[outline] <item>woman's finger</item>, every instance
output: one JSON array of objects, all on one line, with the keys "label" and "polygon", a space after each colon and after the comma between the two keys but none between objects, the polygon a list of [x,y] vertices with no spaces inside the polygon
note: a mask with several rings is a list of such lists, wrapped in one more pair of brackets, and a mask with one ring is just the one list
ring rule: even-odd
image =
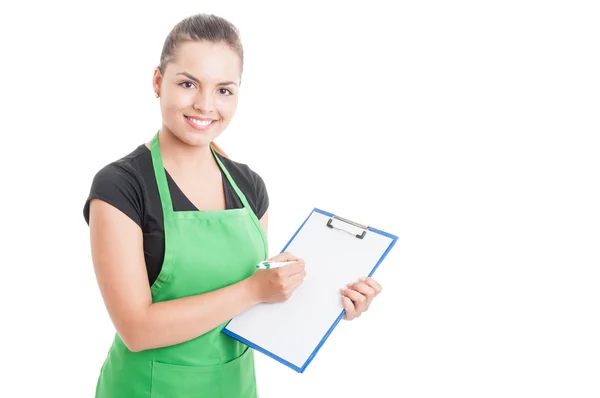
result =
[{"label": "woman's finger", "polygon": [[367,297],[360,293],[352,289],[348,288],[342,290],[342,294],[347,297],[354,302],[355,309],[358,314],[362,313],[367,307]]},{"label": "woman's finger", "polygon": [[363,282],[358,282],[360,283],[356,283],[348,284],[348,288],[350,288],[357,291],[367,297],[367,299],[372,299],[376,294],[376,292],[374,288]]},{"label": "woman's finger", "polygon": [[368,285],[374,289],[375,291],[375,295],[377,295],[382,292],[382,287],[378,282],[373,279],[369,277],[364,277],[366,278],[361,278],[360,281]]},{"label": "woman's finger", "polygon": [[305,265],[304,261],[300,260],[289,260],[291,261],[295,261],[291,263],[275,269],[282,273],[282,274],[287,276],[290,277],[294,275],[303,274],[305,271]]},{"label": "woman's finger", "polygon": [[301,285],[304,281],[304,276],[301,274],[296,274],[288,279],[289,287],[289,288],[294,290]]},{"label": "woman's finger", "polygon": [[344,317],[346,320],[350,320],[355,318],[357,314],[353,303],[348,297],[344,296],[342,296],[342,303],[346,313]]},{"label": "woman's finger", "polygon": [[291,253],[286,251],[279,254],[270,258],[269,261],[278,261],[282,262],[293,261],[297,261],[301,260],[300,258],[296,256]]}]

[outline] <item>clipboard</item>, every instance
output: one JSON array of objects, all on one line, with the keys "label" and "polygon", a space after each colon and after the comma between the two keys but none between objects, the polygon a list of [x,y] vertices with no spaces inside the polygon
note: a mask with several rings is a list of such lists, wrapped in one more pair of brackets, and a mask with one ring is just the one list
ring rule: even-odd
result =
[{"label": "clipboard", "polygon": [[397,242],[398,237],[367,225],[363,225],[315,207],[280,252],[288,251],[304,260],[307,274],[303,283],[298,287],[287,301],[273,304],[263,303],[255,306],[231,319],[222,329],[223,333],[272,358],[299,373],[303,374],[345,314],[339,289],[363,276],[372,276]]}]

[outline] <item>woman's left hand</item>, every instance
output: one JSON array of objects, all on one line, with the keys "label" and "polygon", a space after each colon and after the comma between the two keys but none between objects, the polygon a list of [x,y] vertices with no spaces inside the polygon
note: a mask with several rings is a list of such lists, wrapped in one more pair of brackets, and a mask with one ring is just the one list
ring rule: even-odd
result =
[{"label": "woman's left hand", "polygon": [[369,309],[372,301],[382,290],[382,286],[372,278],[364,277],[357,282],[348,284],[347,288],[341,289],[342,299],[343,306],[346,312],[344,319],[347,320],[351,320],[356,318]]}]

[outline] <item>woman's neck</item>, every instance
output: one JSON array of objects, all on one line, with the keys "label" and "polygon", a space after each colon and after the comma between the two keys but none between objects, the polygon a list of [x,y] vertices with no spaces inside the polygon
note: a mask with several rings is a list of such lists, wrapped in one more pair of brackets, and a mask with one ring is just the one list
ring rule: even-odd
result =
[{"label": "woman's neck", "polygon": [[190,172],[201,172],[213,169],[218,166],[215,160],[209,145],[203,146],[191,146],[182,141],[169,131],[163,128],[159,133],[160,150],[165,168],[170,169],[176,168],[181,171]]}]

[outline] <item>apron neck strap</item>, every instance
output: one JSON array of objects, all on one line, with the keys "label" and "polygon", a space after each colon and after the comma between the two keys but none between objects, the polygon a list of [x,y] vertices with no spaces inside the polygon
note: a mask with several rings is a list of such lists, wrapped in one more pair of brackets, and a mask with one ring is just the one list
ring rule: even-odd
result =
[{"label": "apron neck strap", "polygon": [[157,131],[150,144],[150,148],[154,171],[159,193],[163,211],[165,214],[173,212],[173,208],[165,170],[159,145],[159,134]]},{"label": "apron neck strap", "polygon": [[210,146],[212,152],[219,166],[225,175],[231,185],[238,196],[244,207],[250,209],[250,205],[245,196],[233,179],[227,169],[223,164],[218,155],[212,146]]},{"label": "apron neck strap", "polygon": [[[159,146],[159,134],[157,131],[150,144],[151,155],[152,159],[155,176],[164,213],[172,213],[173,211],[172,201],[169,189],[165,170]],[[210,145],[211,151],[219,166],[233,188],[245,208],[250,208],[249,202],[243,193],[237,185],[215,151],[213,147]]]}]

